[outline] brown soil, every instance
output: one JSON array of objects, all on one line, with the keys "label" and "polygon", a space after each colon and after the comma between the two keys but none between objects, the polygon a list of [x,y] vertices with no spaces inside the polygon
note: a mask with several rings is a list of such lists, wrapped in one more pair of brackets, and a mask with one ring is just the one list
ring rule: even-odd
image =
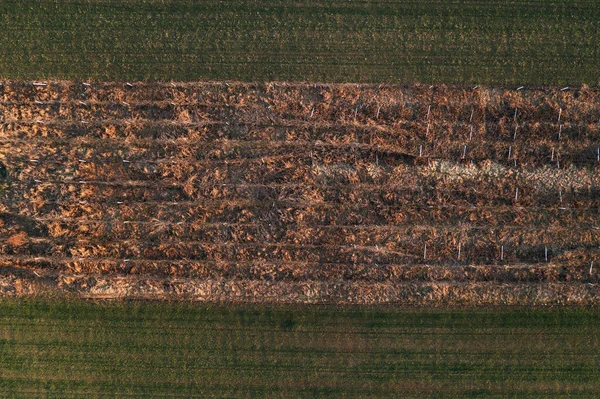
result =
[{"label": "brown soil", "polygon": [[566,90],[555,88],[524,89],[370,85],[198,83],[170,84],[57,82],[42,86],[27,82],[4,82],[0,86],[0,163],[7,171],[0,175],[0,295],[63,295],[91,298],[138,298],[225,301],[443,305],[514,304],[596,304],[600,278],[595,265],[600,261],[600,91],[586,87]]}]

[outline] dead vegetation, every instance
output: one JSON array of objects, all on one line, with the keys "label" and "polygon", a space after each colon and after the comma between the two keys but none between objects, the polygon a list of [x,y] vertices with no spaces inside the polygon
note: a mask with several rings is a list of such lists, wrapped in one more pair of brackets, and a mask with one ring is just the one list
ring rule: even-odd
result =
[{"label": "dead vegetation", "polygon": [[42,278],[45,289],[91,297],[156,297],[207,300],[361,303],[397,302],[433,305],[447,303],[595,303],[600,235],[598,212],[600,193],[600,92],[588,87],[566,90],[542,88],[520,90],[457,87],[278,84],[143,84],[58,82],[39,87],[26,82],[5,82],[0,88],[0,161],[6,170],[0,206],[0,266],[3,270],[2,293],[29,296]]}]

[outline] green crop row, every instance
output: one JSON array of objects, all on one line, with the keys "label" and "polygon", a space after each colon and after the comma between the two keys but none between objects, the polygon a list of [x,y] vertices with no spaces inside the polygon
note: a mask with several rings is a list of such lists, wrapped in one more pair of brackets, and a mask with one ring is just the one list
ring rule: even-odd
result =
[{"label": "green crop row", "polygon": [[0,78],[44,79],[49,78],[112,80],[239,80],[254,81],[275,80],[345,82],[432,82],[478,84],[598,84],[600,73],[600,5],[597,1],[542,0],[505,2],[496,1],[353,1],[282,0],[276,1],[242,0],[223,1],[161,0],[84,0],[80,1],[11,0],[0,3]]},{"label": "green crop row", "polygon": [[95,303],[4,299],[0,304],[0,392],[9,397],[225,397],[390,397],[398,395],[405,397],[553,397],[567,394],[576,397],[592,397],[600,386],[598,364],[600,315],[597,310],[583,309],[542,310],[538,309],[429,310],[382,308],[362,308],[195,305],[178,303]]}]

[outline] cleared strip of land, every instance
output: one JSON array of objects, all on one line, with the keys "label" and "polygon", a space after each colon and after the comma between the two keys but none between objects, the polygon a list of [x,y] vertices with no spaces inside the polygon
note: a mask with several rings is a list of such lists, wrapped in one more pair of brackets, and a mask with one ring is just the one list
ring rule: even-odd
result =
[{"label": "cleared strip of land", "polygon": [[483,87],[435,86],[209,83],[154,83],[8,82],[0,85],[0,190],[0,294],[24,297],[49,292],[92,298],[141,298],[216,301],[448,305],[473,304],[597,304],[600,297],[598,204],[600,200],[600,94],[593,88],[508,89]]},{"label": "cleared strip of land", "polygon": [[405,310],[386,308],[273,307],[215,306],[162,303],[100,303],[20,301],[3,299],[0,306],[0,391],[8,397],[160,397],[361,397],[450,398],[545,397],[593,397],[598,389],[600,341],[597,334],[600,318],[596,310],[493,309],[467,310]]},{"label": "cleared strip of land", "polygon": [[336,82],[403,82],[494,84],[598,84],[600,73],[600,4],[594,0],[521,0],[512,2],[471,0],[463,1],[431,0],[422,1],[272,0],[195,1],[189,0],[83,0],[79,1],[7,0],[0,3],[0,78],[40,79],[49,78],[112,80],[224,80],[263,81],[278,80]]}]

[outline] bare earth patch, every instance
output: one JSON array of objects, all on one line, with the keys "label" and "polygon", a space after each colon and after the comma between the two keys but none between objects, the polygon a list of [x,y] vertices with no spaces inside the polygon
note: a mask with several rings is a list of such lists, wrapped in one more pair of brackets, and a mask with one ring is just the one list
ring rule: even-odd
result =
[{"label": "bare earth patch", "polygon": [[0,294],[10,296],[51,295],[88,298],[131,298],[231,302],[254,302],[368,304],[391,303],[423,306],[597,304],[600,225],[597,212],[600,198],[600,92],[587,86],[572,89],[477,87],[275,83],[109,83],[53,82],[46,84],[12,81],[0,86],[0,161],[5,168],[0,199]]}]

